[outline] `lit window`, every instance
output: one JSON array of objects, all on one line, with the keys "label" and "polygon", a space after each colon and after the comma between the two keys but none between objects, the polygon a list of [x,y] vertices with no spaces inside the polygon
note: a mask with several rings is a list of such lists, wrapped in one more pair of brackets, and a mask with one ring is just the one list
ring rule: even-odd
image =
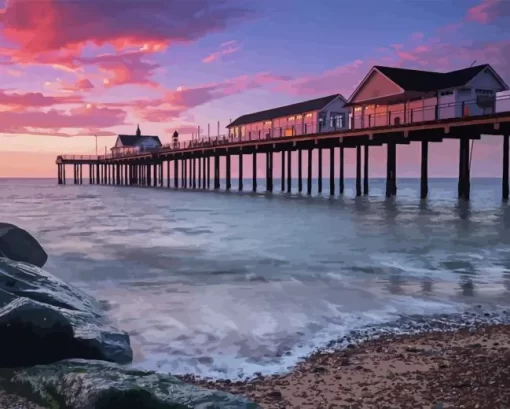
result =
[{"label": "lit window", "polygon": [[308,118],[312,117],[312,113],[307,113],[306,116],[306,118]]},{"label": "lit window", "polygon": [[295,120],[295,116],[290,116],[292,117],[288,117],[288,121],[292,121]]},{"label": "lit window", "polygon": [[360,112],[362,109],[362,107],[358,107],[360,106],[354,108],[355,112]]},{"label": "lit window", "polygon": [[300,114],[296,116],[297,119],[301,119],[302,117],[302,115]]}]

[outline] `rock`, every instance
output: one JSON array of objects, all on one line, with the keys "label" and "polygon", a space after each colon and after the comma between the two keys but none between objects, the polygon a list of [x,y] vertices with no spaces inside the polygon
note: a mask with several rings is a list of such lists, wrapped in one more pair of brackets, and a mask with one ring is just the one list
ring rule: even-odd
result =
[{"label": "rock", "polygon": [[183,409],[189,408],[204,409],[261,409],[258,405],[242,397],[223,392],[211,390],[185,383],[175,377],[148,371],[141,371],[102,361],[87,361],[79,359],[62,361],[48,365],[41,365],[28,368],[12,369],[0,369],[0,382],[7,391],[23,391],[23,396],[30,396],[36,401],[47,407],[73,409]]},{"label": "rock", "polygon": [[37,267],[0,257],[0,332],[2,337],[0,352],[0,367],[16,367],[49,363],[68,358],[96,359],[128,364],[132,359],[132,352],[127,334],[110,326],[102,314],[100,306],[93,298]]},{"label": "rock", "polygon": [[277,400],[281,400],[283,397],[280,391],[276,390],[275,390],[268,393],[267,393],[266,397],[270,399]]},{"label": "rock", "polygon": [[0,257],[6,257],[12,260],[26,262],[34,265],[40,267],[44,266],[48,258],[48,255],[35,238],[26,231],[8,223],[0,223]]}]

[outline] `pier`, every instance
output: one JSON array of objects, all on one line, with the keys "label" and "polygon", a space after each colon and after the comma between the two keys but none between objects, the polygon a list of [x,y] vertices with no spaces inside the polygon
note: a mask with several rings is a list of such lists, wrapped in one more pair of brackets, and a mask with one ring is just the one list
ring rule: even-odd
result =
[{"label": "pier", "polygon": [[[88,180],[90,184],[123,186],[162,187],[177,189],[220,190],[220,180],[225,179],[224,190],[243,190],[243,158],[249,156],[252,160],[252,191],[257,192],[257,176],[266,178],[266,193],[277,191],[292,193],[292,161],[297,160],[297,191],[312,196],[312,166],[318,166],[317,193],[322,195],[323,181],[323,155],[329,155],[329,195],[344,195],[345,149],[356,150],[355,196],[369,195],[369,163],[371,146],[386,146],[386,197],[396,196],[397,192],[397,163],[398,145],[417,143],[421,144],[420,185],[420,198],[425,199],[428,194],[429,143],[440,143],[447,138],[459,140],[458,170],[458,199],[470,200],[471,142],[482,137],[494,138],[501,137],[503,141],[502,162],[502,199],[509,200],[509,176],[510,95],[495,96],[497,92],[508,90],[507,86],[489,65],[484,65],[448,73],[425,73],[427,81],[437,83],[425,85],[421,76],[424,72],[386,67],[374,67],[354,92],[348,101],[338,94],[243,116],[228,125],[228,135],[200,138],[180,143],[175,136],[171,144],[161,145],[157,136],[147,136],[154,144],[140,149],[121,149],[116,146],[109,155],[88,156],[72,155],[57,156],[58,184],[66,184],[66,165],[72,165],[75,184],[83,184],[83,166],[88,167]],[[281,187],[274,186],[273,177],[278,170],[273,167],[275,154],[281,157]],[[231,157],[238,156],[238,184],[233,188]],[[266,158],[264,175],[257,175],[257,159],[261,155]],[[119,135],[119,141],[143,137],[138,127],[136,135]],[[490,78],[493,89],[476,89],[476,81],[485,84]],[[508,104],[509,109],[496,113],[496,105]],[[472,99],[466,99],[467,90],[477,97]],[[412,76],[419,87],[408,85]],[[303,155],[307,156],[307,167],[303,168]],[[312,161],[313,151],[317,151],[317,162]],[[452,81],[462,88],[453,88]],[[379,96],[381,88],[385,96]]]},{"label": "pier", "polygon": [[[373,127],[368,129],[335,131],[290,137],[281,137],[250,141],[232,141],[225,138],[190,142],[176,146],[164,146],[152,152],[136,152],[123,155],[107,155],[97,156],[63,155],[57,157],[58,184],[66,184],[66,165],[73,167],[73,183],[83,184],[83,166],[88,170],[88,180],[90,184],[125,186],[164,187],[178,189],[211,189],[211,177],[213,190],[220,190],[220,179],[226,179],[224,188],[228,191],[232,189],[231,157],[235,155],[241,158],[247,155],[252,157],[253,192],[257,192],[257,154],[265,154],[266,172],[266,192],[274,192],[273,179],[276,170],[273,166],[273,156],[279,154],[282,158],[281,178],[282,182],[281,190],[290,193],[292,188],[292,160],[296,158],[298,165],[297,176],[298,192],[302,194],[304,186],[303,178],[306,174],[306,194],[312,195],[312,151],[318,151],[318,194],[322,193],[322,159],[324,151],[328,151],[331,159],[329,176],[330,194],[335,195],[337,185],[340,196],[344,193],[344,149],[356,149],[356,196],[368,195],[369,191],[369,147],[385,145],[387,152],[386,197],[394,196],[397,191],[397,169],[396,164],[397,146],[402,144],[421,143],[421,198],[426,198],[428,193],[428,145],[452,138],[459,141],[459,166],[458,197],[468,200],[470,196],[470,141],[480,139],[482,134],[488,137],[502,137],[503,142],[502,161],[502,196],[505,201],[509,199],[509,155],[510,111],[496,114],[462,118],[457,118],[394,126]],[[243,160],[239,160],[237,190],[243,191]],[[307,169],[302,169],[303,155],[308,155]],[[224,162],[225,175],[220,175],[220,162]]]}]

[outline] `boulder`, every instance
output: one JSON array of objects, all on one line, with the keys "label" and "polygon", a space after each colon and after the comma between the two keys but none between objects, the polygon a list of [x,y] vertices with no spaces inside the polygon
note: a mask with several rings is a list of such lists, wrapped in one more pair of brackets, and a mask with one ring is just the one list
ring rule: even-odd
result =
[{"label": "boulder", "polygon": [[35,238],[26,231],[8,223],[0,223],[0,256],[6,257],[15,260],[29,263],[42,268],[48,259],[48,255]]},{"label": "boulder", "polygon": [[35,266],[5,258],[0,258],[0,367],[16,367],[49,363],[64,359],[73,358],[95,359],[127,364],[132,361],[132,352],[127,334],[112,327],[103,315],[99,304],[90,296]]},{"label": "boulder", "polygon": [[23,396],[29,396],[36,402],[51,408],[84,409],[183,409],[187,408],[204,409],[261,409],[258,405],[242,397],[223,392],[203,388],[186,383],[173,376],[147,371],[142,371],[102,361],[87,361],[79,359],[63,361],[47,365],[16,369],[0,369],[0,384],[6,391]]}]

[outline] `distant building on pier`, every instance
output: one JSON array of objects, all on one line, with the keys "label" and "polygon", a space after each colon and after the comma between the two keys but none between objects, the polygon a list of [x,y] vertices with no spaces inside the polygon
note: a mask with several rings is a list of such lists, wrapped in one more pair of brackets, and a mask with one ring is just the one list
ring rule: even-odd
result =
[{"label": "distant building on pier", "polygon": [[496,94],[510,88],[489,64],[484,64],[463,69],[444,73],[380,66],[374,66],[357,87],[349,99],[348,105],[352,110],[349,127],[355,129],[402,124],[495,113],[496,106]]},{"label": "distant building on pier", "polygon": [[230,139],[247,141],[252,140],[285,137],[337,130],[347,129],[347,124],[349,109],[345,108],[346,102],[345,98],[339,94],[334,94],[328,96],[245,115],[238,118],[227,126]]},{"label": "distant building on pier", "polygon": [[115,145],[111,148],[111,152],[113,156],[121,156],[130,153],[151,151],[160,148],[162,144],[158,136],[142,135],[139,126],[137,126],[136,135],[123,135],[125,134],[118,135]]}]

